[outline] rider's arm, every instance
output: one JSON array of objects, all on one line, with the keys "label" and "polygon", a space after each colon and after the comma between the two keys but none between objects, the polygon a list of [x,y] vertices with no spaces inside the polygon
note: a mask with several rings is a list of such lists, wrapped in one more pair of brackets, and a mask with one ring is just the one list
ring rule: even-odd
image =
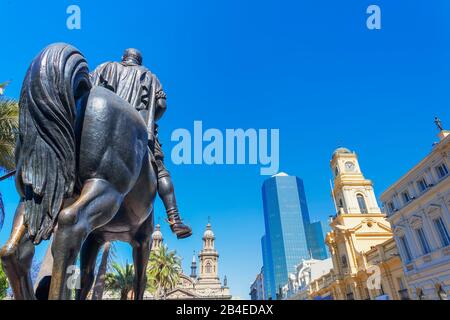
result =
[{"label": "rider's arm", "polygon": [[155,114],[155,122],[159,120],[162,117],[165,112],[167,108],[166,99],[166,95],[158,78],[154,75],[154,80],[152,84],[153,85],[155,86],[155,97],[154,97],[156,105]]},{"label": "rider's arm", "polygon": [[[157,91],[155,117],[155,121],[158,121],[163,115],[167,109],[167,107],[165,94],[161,89],[160,93],[161,91],[160,95]],[[159,94],[160,97],[158,97]]]}]

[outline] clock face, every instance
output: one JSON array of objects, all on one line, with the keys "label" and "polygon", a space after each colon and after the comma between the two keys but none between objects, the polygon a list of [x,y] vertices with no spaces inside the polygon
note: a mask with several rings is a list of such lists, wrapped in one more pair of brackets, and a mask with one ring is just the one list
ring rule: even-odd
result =
[{"label": "clock face", "polygon": [[355,164],[353,162],[349,161],[348,161],[346,162],[345,163],[345,167],[347,171],[354,171],[355,169]]}]

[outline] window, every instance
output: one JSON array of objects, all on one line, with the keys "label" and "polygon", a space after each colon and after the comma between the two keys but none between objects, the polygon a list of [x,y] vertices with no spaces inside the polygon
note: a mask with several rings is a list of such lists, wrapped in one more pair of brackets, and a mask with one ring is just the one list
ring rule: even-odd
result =
[{"label": "window", "polygon": [[405,236],[404,235],[399,237],[401,245],[405,255],[406,261],[406,262],[410,262],[412,260],[412,256]]},{"label": "window", "polygon": [[339,174],[339,170],[337,166],[335,168],[335,176],[337,177]]},{"label": "window", "polygon": [[339,199],[339,207],[342,208],[343,208],[343,203],[342,199]]},{"label": "window", "polygon": [[447,229],[442,219],[442,217],[438,217],[438,218],[434,220],[434,223],[438,232],[443,246],[447,246],[450,245],[450,237],[448,233]]},{"label": "window", "polygon": [[423,254],[428,254],[430,251],[429,245],[424,233],[423,228],[419,228],[415,230],[417,231],[416,232],[418,237],[421,245]]},{"label": "window", "polygon": [[424,178],[422,178],[417,181],[418,190],[419,188],[420,192],[422,192],[427,191],[425,190],[429,187],[428,186]]},{"label": "window", "polygon": [[207,262],[206,266],[205,270],[206,268],[206,273],[211,273],[212,271],[212,267],[210,263],[211,262]]},{"label": "window", "polygon": [[406,289],[405,288],[404,282],[402,278],[397,278],[397,282],[399,287],[399,291],[400,290]]},{"label": "window", "polygon": [[411,201],[411,199],[408,191],[405,191],[402,193],[402,197],[405,203],[407,203]]},{"label": "window", "polygon": [[442,164],[436,167],[436,171],[438,175],[439,178],[443,178],[444,177],[447,175],[448,175],[448,169],[445,163],[442,163]]},{"label": "window", "polygon": [[392,201],[387,203],[388,207],[388,208],[390,212],[394,212],[395,211],[395,207]]},{"label": "window", "polygon": [[357,194],[357,199],[359,207],[361,213],[368,213],[366,203],[363,195],[361,194]]},{"label": "window", "polygon": [[341,261],[343,268],[347,268],[348,267],[347,260],[345,255],[342,255],[341,257]]},{"label": "window", "polygon": [[347,290],[346,288],[347,294],[346,292],[347,300],[354,300],[354,296],[352,288],[350,285],[347,285]]},{"label": "window", "polygon": [[398,293],[401,300],[409,300],[409,294],[408,290],[405,285],[403,278],[397,278],[398,286],[399,288]]}]

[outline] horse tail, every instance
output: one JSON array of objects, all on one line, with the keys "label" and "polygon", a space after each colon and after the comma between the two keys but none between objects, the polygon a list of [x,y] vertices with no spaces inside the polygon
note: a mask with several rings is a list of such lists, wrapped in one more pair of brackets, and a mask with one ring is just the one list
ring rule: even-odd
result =
[{"label": "horse tail", "polygon": [[29,68],[23,83],[19,104],[19,138],[16,156],[16,166],[23,184],[23,200],[25,205],[24,222],[27,227],[29,235],[35,244],[50,237],[57,220],[58,214],[62,207],[64,199],[72,196],[76,178],[76,153],[75,120],[77,115],[76,100],[91,89],[87,63],[83,55],[75,47],[62,43],[57,43],[48,46],[34,59]]}]

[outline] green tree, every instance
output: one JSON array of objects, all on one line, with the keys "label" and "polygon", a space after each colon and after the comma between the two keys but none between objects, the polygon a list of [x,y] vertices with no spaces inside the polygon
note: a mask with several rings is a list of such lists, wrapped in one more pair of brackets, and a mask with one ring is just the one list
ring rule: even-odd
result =
[{"label": "green tree", "polygon": [[113,272],[107,273],[105,279],[105,287],[107,290],[116,291],[120,292],[120,300],[127,300],[129,292],[133,289],[134,279],[134,270],[133,265],[126,263],[124,267],[114,262],[112,265]]},{"label": "green tree", "polygon": [[8,281],[6,275],[3,270],[1,263],[0,266],[0,300],[2,300],[6,297],[8,286]]},{"label": "green tree", "polygon": [[176,255],[176,251],[168,251],[168,247],[164,245],[158,249],[151,252],[149,263],[147,270],[147,280],[148,278],[147,286],[151,293],[153,293],[156,299],[164,299],[167,292],[175,287],[179,279],[181,272],[181,259]]},{"label": "green tree", "polygon": [[[16,101],[6,98],[0,93],[0,167],[5,170],[10,170],[14,169],[14,153],[16,141],[16,137],[18,132],[18,123],[19,109],[18,104]],[[0,88],[2,91],[6,87],[7,83],[0,84]]]},{"label": "green tree", "polygon": [[[3,93],[8,83],[0,83],[0,174],[7,170],[12,170],[14,167],[14,153],[16,141],[16,137],[18,132],[18,122],[19,108],[17,102],[4,97]],[[3,224],[5,212],[1,193],[0,194],[0,230]]]}]

